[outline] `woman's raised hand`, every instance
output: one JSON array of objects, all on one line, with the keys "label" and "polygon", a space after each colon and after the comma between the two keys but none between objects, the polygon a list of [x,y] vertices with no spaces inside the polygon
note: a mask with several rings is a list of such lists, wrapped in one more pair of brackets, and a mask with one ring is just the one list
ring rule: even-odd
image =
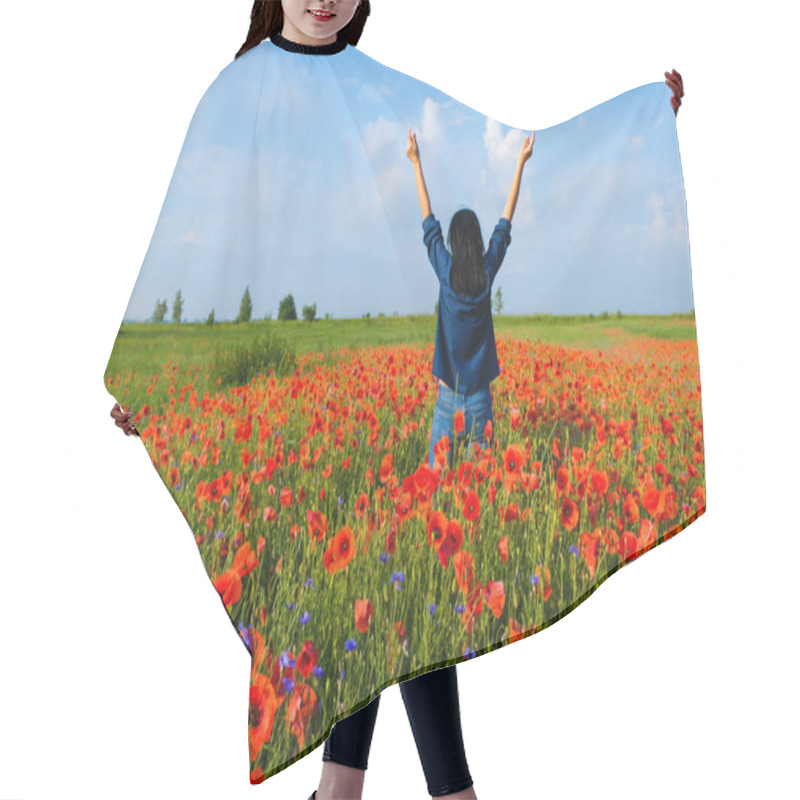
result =
[{"label": "woman's raised hand", "polygon": [[670,101],[675,114],[676,116],[681,103],[681,99],[684,94],[683,84],[681,75],[674,69],[670,72],[665,72],[666,80],[665,82],[673,92],[673,96]]},{"label": "woman's raised hand", "polygon": [[411,134],[410,128],[408,128],[407,153],[408,158],[414,163],[416,163],[420,161],[419,151],[416,139],[416,134]]},{"label": "woman's raised hand", "polygon": [[524,140],[519,156],[520,162],[524,163],[526,161],[531,157],[535,136],[535,131],[532,131],[531,135]]},{"label": "woman's raised hand", "polygon": [[114,419],[116,425],[124,431],[126,435],[132,435],[141,436],[135,428],[135,422],[131,419],[134,413],[132,410],[127,411],[123,411],[119,404],[116,402],[110,413]]}]

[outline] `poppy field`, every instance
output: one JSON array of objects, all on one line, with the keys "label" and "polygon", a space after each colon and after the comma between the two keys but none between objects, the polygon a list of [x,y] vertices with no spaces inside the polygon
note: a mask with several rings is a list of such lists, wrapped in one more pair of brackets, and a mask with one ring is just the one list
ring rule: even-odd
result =
[{"label": "poppy field", "polygon": [[676,534],[706,511],[701,393],[694,319],[681,319],[655,327],[611,320],[590,337],[553,329],[548,336],[498,324],[496,342],[502,373],[491,385],[494,422],[486,425],[484,447],[463,439],[463,414],[454,420],[455,459],[449,468],[445,456],[450,441],[439,442],[435,467],[428,466],[429,439],[436,394],[432,339],[427,330],[415,341],[297,350],[289,369],[259,371],[237,385],[223,385],[200,346],[187,346],[184,364],[130,359],[134,347],[121,335],[105,377],[106,389],[125,407],[134,407],[137,427],[154,466],[185,517],[210,578],[238,634],[252,656],[248,727],[251,784],[261,782],[322,744],[334,722],[366,705],[385,687],[427,671],[481,655],[544,629],[580,604],[613,572]]}]

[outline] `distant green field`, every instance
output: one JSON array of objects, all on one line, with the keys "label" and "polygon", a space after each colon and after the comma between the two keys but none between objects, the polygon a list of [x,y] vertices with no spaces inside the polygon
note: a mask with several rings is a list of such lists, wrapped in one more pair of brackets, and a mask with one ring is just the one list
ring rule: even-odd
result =
[{"label": "distant green field", "polygon": [[[353,348],[391,344],[431,344],[435,341],[436,317],[431,315],[417,315],[307,321],[254,321],[239,324],[222,322],[210,326],[200,323],[171,324],[123,323],[112,359],[138,371],[158,372],[170,358],[179,357],[181,362],[201,366],[218,349],[246,344],[268,333],[287,338],[297,354],[309,352],[331,353],[344,347]],[[628,336],[642,335],[669,340],[696,339],[694,315],[686,313],[666,315],[598,315],[594,316],[548,315],[494,316],[493,320],[496,336],[506,335],[575,347],[602,347],[618,343]],[[117,371],[111,362],[109,372]]]}]

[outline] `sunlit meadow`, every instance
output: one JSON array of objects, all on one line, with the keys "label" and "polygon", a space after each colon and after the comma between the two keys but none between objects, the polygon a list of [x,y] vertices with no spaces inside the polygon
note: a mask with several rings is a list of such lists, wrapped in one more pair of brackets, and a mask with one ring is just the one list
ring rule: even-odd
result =
[{"label": "sunlit meadow", "polygon": [[[495,318],[501,375],[491,384],[495,422],[484,431],[486,448],[467,442],[463,416],[457,414],[451,440],[457,443],[453,468],[444,466],[449,439],[438,443],[435,469],[428,467],[428,446],[437,386],[432,374],[434,318],[178,326],[123,326],[106,377],[106,387],[124,407],[134,407],[143,445],[188,522],[209,575],[252,658],[249,736],[252,783],[259,783],[321,745],[335,721],[368,703],[381,689],[425,671],[481,655],[543,629],[573,609],[617,569],[680,531],[705,511],[704,450],[698,358],[693,316],[625,317],[618,318]],[[279,331],[294,353],[288,367],[255,372],[239,384],[227,384],[217,373],[226,341],[239,340],[255,329]],[[162,352],[185,352],[182,363],[159,361],[159,343],[170,337]]]}]

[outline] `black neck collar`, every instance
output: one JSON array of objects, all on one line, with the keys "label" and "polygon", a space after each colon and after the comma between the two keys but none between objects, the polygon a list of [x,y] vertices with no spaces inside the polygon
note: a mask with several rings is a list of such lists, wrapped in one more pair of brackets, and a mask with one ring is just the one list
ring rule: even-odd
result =
[{"label": "black neck collar", "polygon": [[340,52],[346,48],[348,43],[345,39],[341,38],[331,43],[319,45],[309,45],[296,42],[285,37],[279,32],[275,32],[269,37],[271,42],[282,49],[293,52],[316,55],[325,55],[334,54]]}]

